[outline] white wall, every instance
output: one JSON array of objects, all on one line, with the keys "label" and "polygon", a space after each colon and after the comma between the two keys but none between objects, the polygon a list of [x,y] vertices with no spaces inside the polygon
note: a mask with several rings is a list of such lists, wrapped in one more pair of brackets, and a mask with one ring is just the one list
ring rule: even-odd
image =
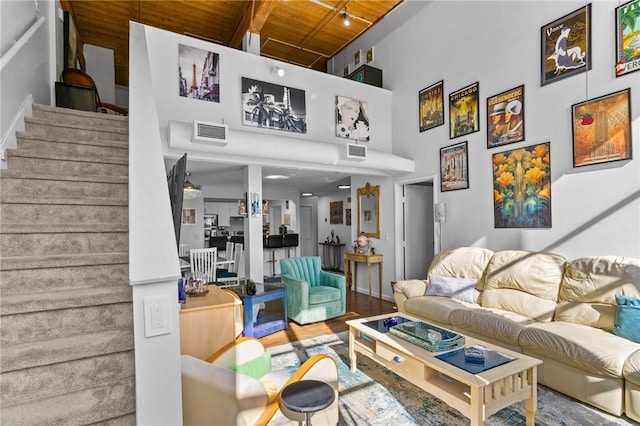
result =
[{"label": "white wall", "polygon": [[[3,58],[3,67],[0,73],[0,145],[0,152],[7,148],[15,148],[16,144],[15,132],[24,130],[24,117],[31,115],[31,102],[49,105],[51,101],[57,51],[51,48],[55,45],[57,32],[61,33],[62,25],[55,19],[56,11],[55,2],[0,1],[0,45]],[[45,18],[44,22],[23,47],[10,61],[4,64],[5,56],[15,42],[20,39],[41,16]],[[0,168],[5,168],[6,164],[3,160]]]},{"label": "white wall", "polygon": [[[286,140],[295,139],[337,144],[344,144],[346,139],[335,137],[335,96],[340,95],[368,101],[370,107],[371,139],[368,145],[369,149],[391,152],[391,124],[389,120],[391,94],[387,91],[281,62],[150,27],[146,27],[152,70],[152,79],[158,107],[158,118],[162,128],[166,129],[169,120],[189,122],[195,119],[228,124],[233,138],[244,137],[234,131],[249,133],[243,136],[259,141],[267,135]],[[304,90],[306,98],[307,134],[301,134],[275,130],[259,129],[242,124],[241,77],[247,77],[263,81],[277,83]],[[208,102],[180,97],[178,91],[178,44],[183,44],[220,53],[220,103]],[[285,70],[286,75],[279,79],[272,77],[271,68],[277,64]],[[291,153],[283,152],[284,157]]]},{"label": "white wall", "polygon": [[[344,50],[335,61],[335,70],[341,70],[352,51],[375,45],[376,64],[384,70],[385,87],[393,91],[393,152],[416,160],[415,171],[401,179],[434,175],[439,176],[439,148],[467,140],[469,144],[470,189],[439,193],[437,201],[447,203],[448,219],[442,226],[442,249],[465,245],[483,246],[494,250],[515,249],[554,251],[568,258],[590,255],[615,255],[640,257],[640,118],[640,73],[636,72],[618,78],[614,77],[614,9],[619,2],[609,0],[592,2],[592,71],[540,87],[540,27],[585,5],[584,1],[560,1],[554,2],[510,1],[429,2],[409,20],[380,40],[376,40],[376,29],[369,31],[355,43]],[[495,229],[493,220],[491,156],[495,153],[547,141],[551,143],[552,209],[552,229]],[[633,160],[579,168],[572,168],[571,104],[624,89],[631,86]],[[478,81],[480,85],[480,131],[454,140],[449,139],[447,118],[445,125],[420,133],[418,129],[418,91],[440,80],[444,80],[445,105],[449,93]],[[486,146],[486,98],[520,85],[525,84],[526,141],[488,150]]]},{"label": "white wall", "polygon": [[97,90],[101,101],[115,104],[116,99],[115,92],[115,69],[114,50],[88,44],[84,44],[83,49],[87,69],[86,70],[87,74],[90,75],[96,84]]}]

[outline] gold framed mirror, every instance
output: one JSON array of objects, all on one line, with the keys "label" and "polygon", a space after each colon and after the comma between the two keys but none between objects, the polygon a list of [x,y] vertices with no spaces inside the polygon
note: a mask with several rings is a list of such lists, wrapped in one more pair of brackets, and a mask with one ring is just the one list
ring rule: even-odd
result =
[{"label": "gold framed mirror", "polygon": [[358,188],[357,193],[358,221],[358,235],[364,235],[371,238],[380,238],[380,225],[379,214],[380,192],[380,187],[371,185],[367,182],[364,187]]}]

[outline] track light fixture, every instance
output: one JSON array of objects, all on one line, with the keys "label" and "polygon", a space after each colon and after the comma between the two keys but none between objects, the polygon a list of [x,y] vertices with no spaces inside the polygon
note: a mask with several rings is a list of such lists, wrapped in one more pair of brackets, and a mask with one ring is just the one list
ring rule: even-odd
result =
[{"label": "track light fixture", "polygon": [[279,66],[275,66],[272,68],[272,72],[273,76],[282,77],[285,75],[285,72],[283,68]]},{"label": "track light fixture", "polygon": [[343,23],[345,26],[349,26],[350,24],[349,18],[345,7],[343,14]]}]

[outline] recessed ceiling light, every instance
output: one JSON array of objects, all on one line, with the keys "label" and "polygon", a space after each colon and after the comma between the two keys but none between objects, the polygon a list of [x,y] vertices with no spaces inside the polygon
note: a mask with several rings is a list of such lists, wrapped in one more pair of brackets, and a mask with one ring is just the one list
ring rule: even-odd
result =
[{"label": "recessed ceiling light", "polygon": [[337,185],[337,188],[340,189],[350,189],[351,187],[351,185],[349,184],[340,184],[342,185]]},{"label": "recessed ceiling light", "polygon": [[314,194],[311,192],[303,192],[302,191],[301,196],[309,197],[307,196],[311,196]]},{"label": "recessed ceiling light", "polygon": [[264,177],[266,178],[264,179],[270,179],[274,180],[283,179],[289,179],[289,176],[281,175],[269,175]]}]

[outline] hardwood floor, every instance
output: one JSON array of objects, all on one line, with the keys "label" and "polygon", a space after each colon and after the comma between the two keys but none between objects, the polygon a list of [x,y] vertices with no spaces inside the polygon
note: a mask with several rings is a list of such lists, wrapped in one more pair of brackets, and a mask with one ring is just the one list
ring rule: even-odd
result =
[{"label": "hardwood floor", "polygon": [[346,313],[339,317],[326,321],[301,326],[290,320],[286,329],[264,337],[259,339],[265,347],[270,347],[326,334],[337,333],[348,329],[345,321],[361,317],[371,316],[380,314],[397,312],[395,303],[373,297],[370,298],[367,294],[358,293],[353,291],[347,291],[347,298]]}]

